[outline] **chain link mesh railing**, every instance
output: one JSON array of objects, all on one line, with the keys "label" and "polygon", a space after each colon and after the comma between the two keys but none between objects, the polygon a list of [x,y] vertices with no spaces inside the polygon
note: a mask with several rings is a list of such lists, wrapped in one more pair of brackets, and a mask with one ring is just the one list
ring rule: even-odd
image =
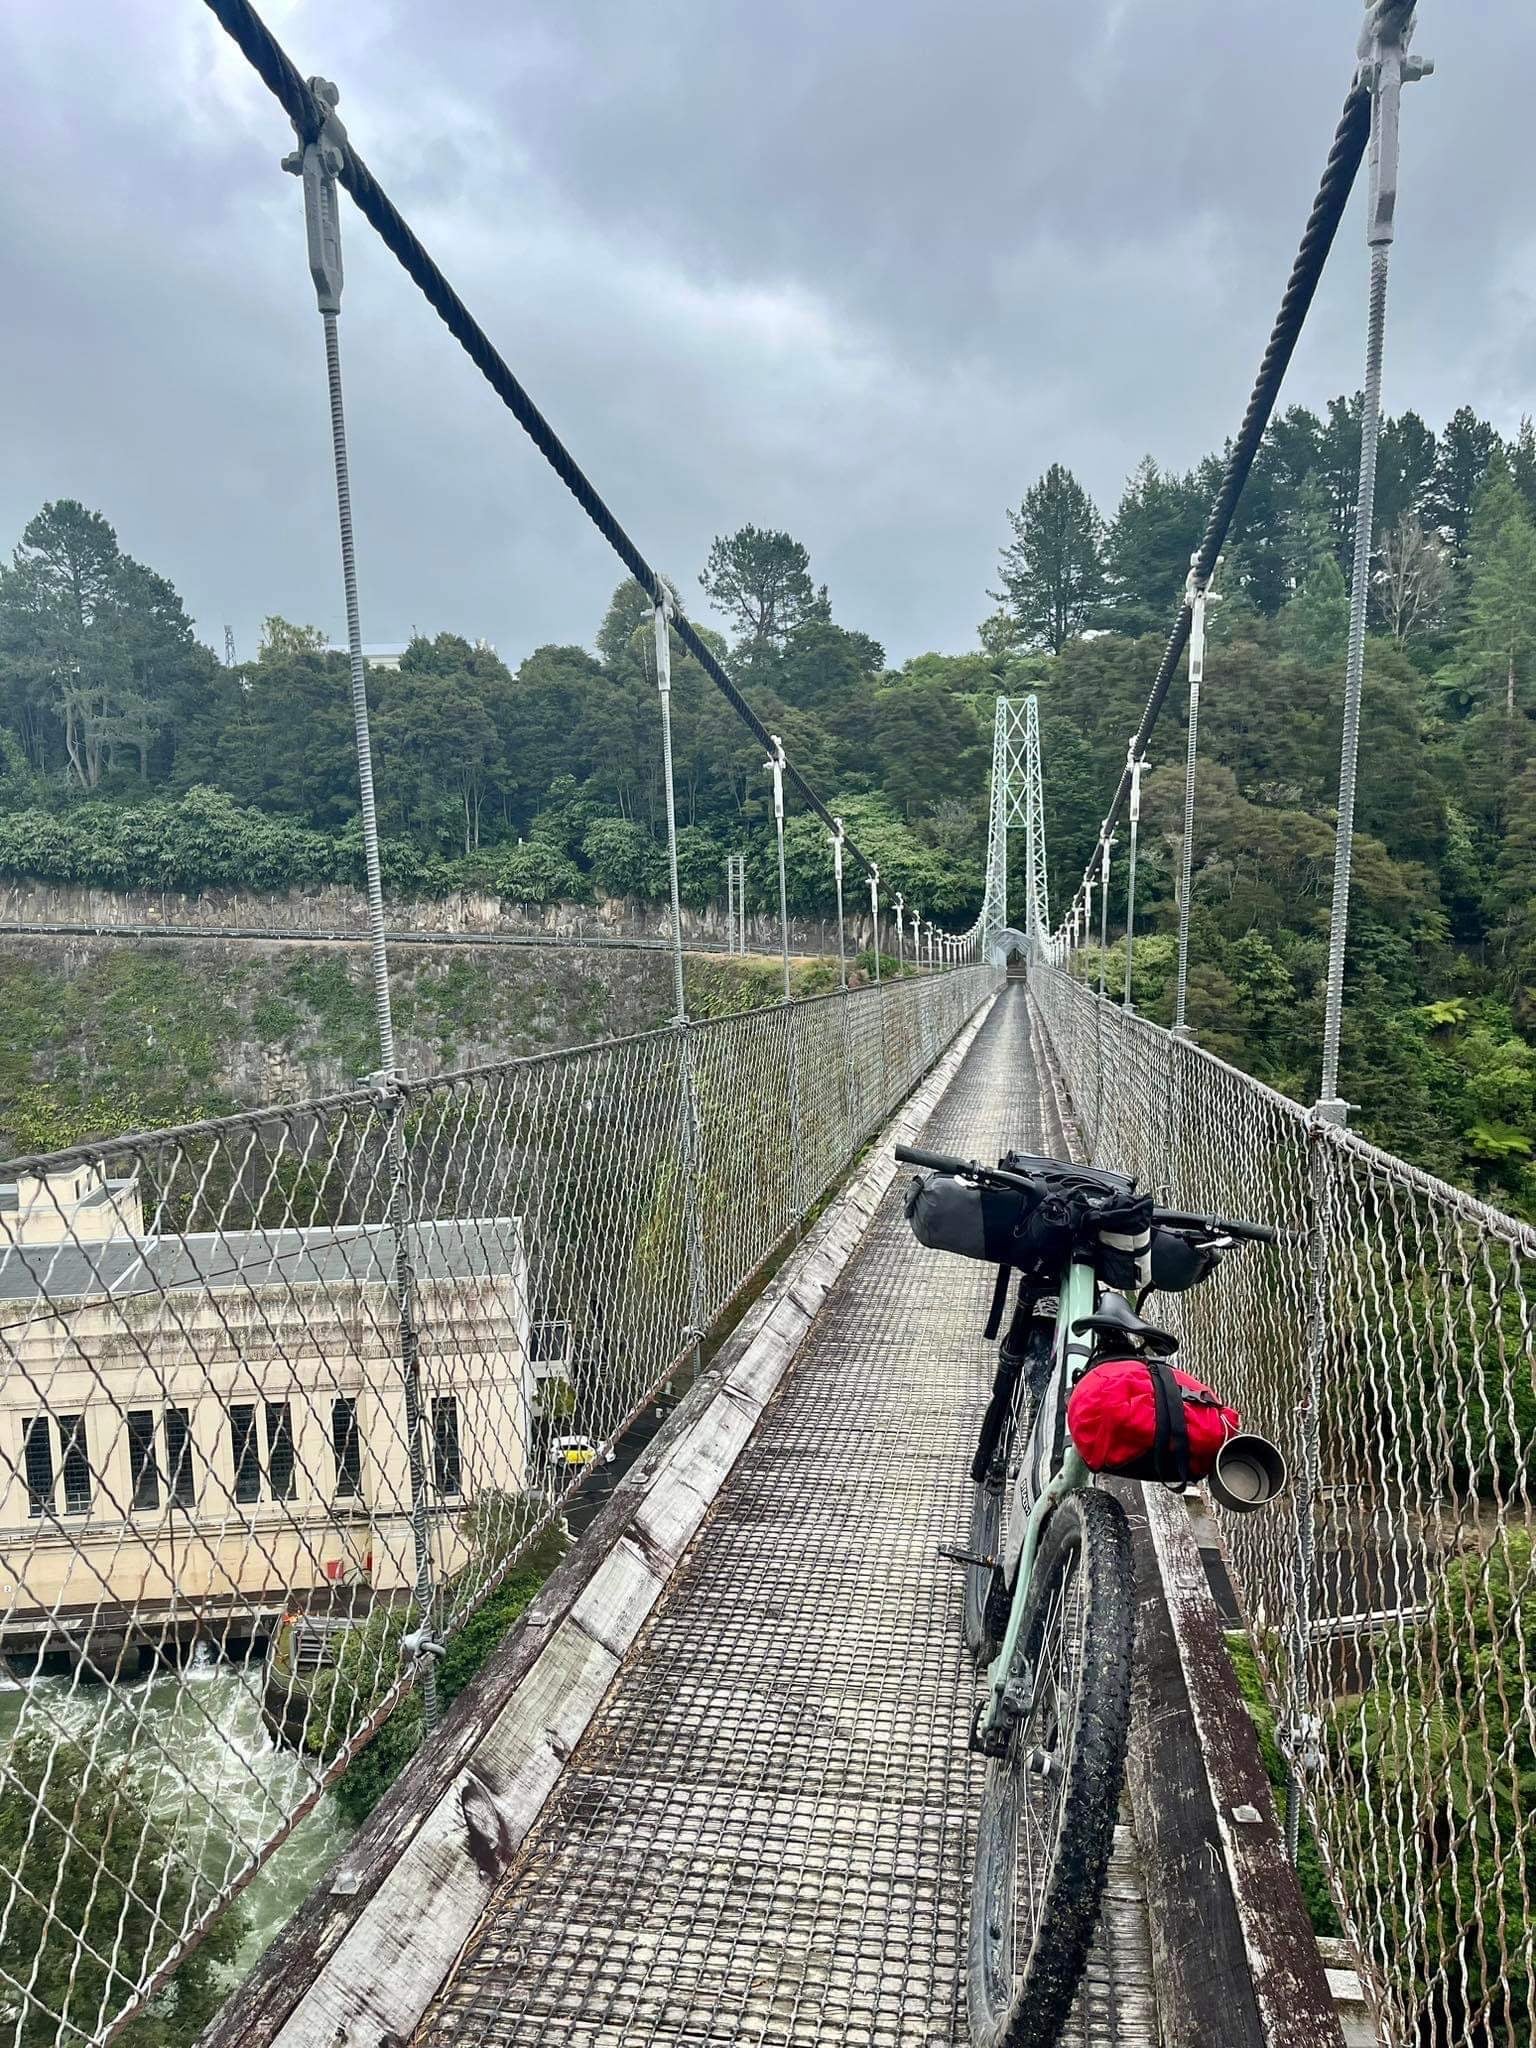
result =
[{"label": "chain link mesh railing", "polygon": [[1536,1870],[1536,1575],[1532,1564],[1536,1230],[1408,1166],[1052,968],[1036,966],[1030,985],[1096,1163],[1126,1171],[1179,1207],[1273,1221],[1293,1234],[1285,1248],[1232,1255],[1211,1287],[1160,1301],[1159,1317],[1179,1314],[1192,1365],[1287,1452],[1294,1490],[1277,1511],[1223,1519],[1223,1536],[1333,1899],[1360,1961],[1383,2039],[1394,2048],[1527,2048],[1532,2039]]},{"label": "chain link mesh railing", "polygon": [[[189,1973],[169,1974],[219,1913],[395,1706],[418,1712],[411,1688],[424,1641],[449,1644],[591,1469],[947,1045],[999,978],[977,966],[467,1072],[85,1146],[0,1167],[0,1470],[5,1570],[0,1614],[0,2037],[17,2045],[101,2039],[163,1986],[185,2039],[194,2032]],[[234,1730],[208,1706],[210,1664],[249,1672],[249,1712]]]}]

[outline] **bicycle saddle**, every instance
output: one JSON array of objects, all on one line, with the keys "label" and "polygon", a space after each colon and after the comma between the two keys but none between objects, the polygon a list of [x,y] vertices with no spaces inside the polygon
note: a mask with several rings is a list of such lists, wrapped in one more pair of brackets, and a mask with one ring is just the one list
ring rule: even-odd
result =
[{"label": "bicycle saddle", "polygon": [[1172,1334],[1144,1321],[1123,1295],[1106,1290],[1095,1313],[1074,1323],[1074,1333],[1079,1335],[1089,1332],[1108,1337],[1119,1337],[1140,1342],[1150,1351],[1166,1357],[1178,1348],[1178,1339]]}]

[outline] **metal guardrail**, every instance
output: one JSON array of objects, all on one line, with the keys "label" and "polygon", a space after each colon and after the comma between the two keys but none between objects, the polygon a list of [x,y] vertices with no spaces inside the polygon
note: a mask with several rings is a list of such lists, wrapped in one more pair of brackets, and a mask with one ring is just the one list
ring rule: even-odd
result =
[{"label": "metal guardrail", "polygon": [[1536,1456],[1536,1229],[1405,1164],[1048,966],[1033,967],[1030,986],[1098,1164],[1130,1172],[1197,1211],[1260,1216],[1294,1233],[1286,1249],[1232,1256],[1212,1287],[1158,1301],[1158,1317],[1180,1320],[1192,1365],[1287,1451],[1294,1483],[1289,1503],[1276,1512],[1223,1520],[1226,1546],[1293,1774],[1344,1929],[1359,1957],[1377,2025],[1390,2048],[1470,2048],[1531,2043],[1536,1930],[1536,1570],[1533,1566],[1533,1460]]},{"label": "metal guardrail", "polygon": [[[412,1687],[483,1605],[592,1469],[936,1059],[1000,977],[972,966],[559,1053],[95,1144],[0,1167],[0,1519],[6,1563],[0,1645],[15,1684],[0,1703],[0,2040],[101,2040],[143,2007],[208,1931],[216,1962],[220,1913],[394,1709],[417,1713]],[[246,1726],[234,1734],[208,1707],[208,1654],[234,1664],[264,1652]],[[258,1766],[276,1734],[294,1748],[278,1774]],[[162,1996],[191,1999],[185,1973]]]}]

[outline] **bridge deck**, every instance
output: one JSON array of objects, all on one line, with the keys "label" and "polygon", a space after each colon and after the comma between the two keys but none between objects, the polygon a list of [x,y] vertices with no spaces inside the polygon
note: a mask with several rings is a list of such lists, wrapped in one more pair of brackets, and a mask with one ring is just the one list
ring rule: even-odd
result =
[{"label": "bridge deck", "polygon": [[[792,1375],[726,1484],[545,1811],[418,2035],[419,2041],[589,2048],[611,2043],[913,2044],[963,2042],[967,1871],[982,1770],[965,1746],[974,1688],[958,1634],[958,1575],[934,1551],[965,1528],[968,1448],[990,1376],[982,1337],[991,1274],[917,1247],[902,1219],[898,1181],[814,1326]],[[1041,1107],[1023,986],[1005,988],[925,1130],[926,1144],[978,1152],[1042,1143]],[[1134,1846],[1123,1829],[1101,1939],[1070,2041],[1154,2048],[1150,1967]]]}]

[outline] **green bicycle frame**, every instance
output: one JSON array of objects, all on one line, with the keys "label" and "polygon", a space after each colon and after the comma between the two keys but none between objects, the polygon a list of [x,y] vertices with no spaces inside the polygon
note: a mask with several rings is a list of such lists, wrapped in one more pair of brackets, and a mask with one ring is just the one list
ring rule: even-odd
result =
[{"label": "green bicycle frame", "polygon": [[[1073,1325],[1094,1313],[1099,1285],[1090,1265],[1073,1260],[1059,1295],[1053,1350],[1051,1411],[1038,1416],[1010,1500],[1010,1513],[1028,1512],[1006,1632],[1000,1650],[988,1670],[988,1693],[983,1732],[1000,1734],[1015,1706],[1006,1699],[1008,1677],[1016,1657],[1041,1535],[1046,1520],[1063,1497],[1088,1485],[1093,1475],[1064,1431],[1064,1411],[1071,1388],[1073,1363],[1090,1355],[1091,1343],[1074,1335]],[[1049,1431],[1048,1443],[1056,1440],[1059,1421],[1066,1446],[1061,1464],[1031,1503],[1033,1451],[1041,1430]]]}]

